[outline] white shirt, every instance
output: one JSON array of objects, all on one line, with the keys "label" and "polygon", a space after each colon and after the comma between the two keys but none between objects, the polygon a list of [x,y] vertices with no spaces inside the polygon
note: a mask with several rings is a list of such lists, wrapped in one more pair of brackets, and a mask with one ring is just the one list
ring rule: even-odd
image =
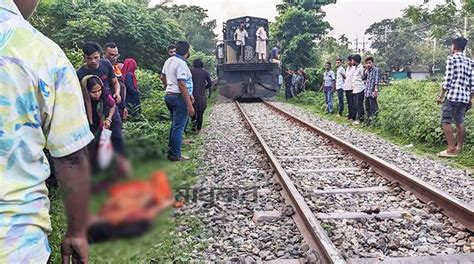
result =
[{"label": "white shirt", "polygon": [[362,78],[364,71],[362,64],[359,64],[355,69],[354,71],[352,80],[353,94],[356,94],[361,92],[365,90],[365,87],[364,82],[362,79]]},{"label": "white shirt", "polygon": [[257,39],[257,41],[264,41],[268,39],[267,34],[264,28],[265,27],[259,27],[256,33]]},{"label": "white shirt", "polygon": [[344,79],[342,75],[346,74],[345,73],[345,70],[343,66],[341,66],[337,69],[336,76],[336,88],[337,90],[342,89],[344,89],[344,83],[345,85]]},{"label": "white shirt", "polygon": [[234,37],[236,41],[236,45],[239,45],[244,46],[245,44],[245,38],[247,38],[249,37],[247,31],[244,29],[242,30],[241,31],[239,27],[235,32],[234,35]]},{"label": "white shirt", "polygon": [[352,81],[355,68],[352,66],[348,66],[346,72],[346,77],[344,85],[344,90],[347,91],[351,91],[353,89],[352,86]]},{"label": "white shirt", "polygon": [[162,72],[166,77],[166,92],[176,93],[180,93],[179,86],[178,82],[179,80],[187,82],[192,79],[192,75],[190,70],[185,60],[181,56],[176,55],[167,59],[163,67]]}]

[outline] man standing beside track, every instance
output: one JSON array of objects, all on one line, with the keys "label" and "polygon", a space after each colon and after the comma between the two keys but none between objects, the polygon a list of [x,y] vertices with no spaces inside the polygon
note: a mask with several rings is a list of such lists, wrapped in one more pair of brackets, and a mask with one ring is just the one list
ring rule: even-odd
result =
[{"label": "man standing beside track", "polygon": [[348,107],[348,114],[347,119],[355,121],[355,110],[354,105],[353,90],[352,85],[354,69],[355,69],[352,64],[352,55],[347,57],[347,63],[348,65],[345,74],[341,74],[344,79],[344,90],[346,95],[346,99]]},{"label": "man standing beside track", "polygon": [[367,115],[366,124],[370,126],[374,117],[378,111],[378,106],[377,99],[379,91],[379,82],[380,78],[379,73],[379,69],[374,65],[374,61],[373,57],[368,57],[364,60],[367,66],[367,71],[365,83],[366,88],[365,91],[365,103]]},{"label": "man standing beside track", "polygon": [[336,73],[336,88],[338,99],[338,116],[342,116],[344,108],[344,82],[345,72],[346,72],[343,66],[342,67],[343,62],[340,58],[336,60],[336,68],[337,66]]},{"label": "man standing beside track", "polygon": [[187,65],[186,60],[190,54],[190,46],[188,42],[184,41],[179,41],[176,45],[176,55],[167,59],[162,70],[161,79],[166,88],[165,102],[170,112],[171,126],[170,125],[168,159],[172,161],[180,161],[187,160],[189,157],[182,156],[181,153],[182,140],[185,127],[188,119],[187,116],[194,117],[195,111],[192,104],[191,97],[188,91],[187,82],[192,81],[192,75],[190,70]]},{"label": "man standing beside track", "polygon": [[[472,106],[472,102],[474,95],[474,66],[473,60],[468,57],[464,54],[464,50],[467,44],[467,40],[460,36],[452,41],[451,49],[452,55],[448,56],[445,78],[441,91],[437,98],[437,102],[440,104],[444,101],[441,113],[441,122],[443,130],[447,140],[448,145],[447,149],[438,153],[439,157],[456,157],[463,148],[465,131],[464,124],[465,112]],[[454,118],[457,130],[457,145],[456,147],[453,132],[451,125]]]},{"label": "man standing beside track", "polygon": [[364,68],[361,62],[362,59],[360,55],[354,55],[352,58],[352,64],[354,68],[354,71],[352,79],[352,83],[354,103],[354,107],[355,111],[354,114],[355,120],[353,124],[357,125],[358,124],[363,121],[364,117],[364,95],[365,85],[363,79],[364,72]]}]

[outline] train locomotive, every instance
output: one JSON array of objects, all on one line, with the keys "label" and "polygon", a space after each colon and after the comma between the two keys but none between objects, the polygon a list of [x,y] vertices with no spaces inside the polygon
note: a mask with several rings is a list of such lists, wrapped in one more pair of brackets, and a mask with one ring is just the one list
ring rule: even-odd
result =
[{"label": "train locomotive", "polygon": [[[268,62],[269,46],[267,42],[267,62],[258,62],[256,51],[257,38],[256,33],[259,26],[262,25],[267,33],[268,31],[268,20],[263,18],[251,17],[238,17],[240,18],[231,19],[224,23],[223,31],[224,41],[218,44],[216,49],[217,67],[218,83],[221,95],[227,98],[234,99],[261,98],[266,98],[276,96],[283,81],[280,75],[280,67],[278,63],[274,63]],[[238,47],[234,38],[234,34],[239,27],[243,22],[248,35],[242,53],[240,61],[237,61],[237,51]]]}]

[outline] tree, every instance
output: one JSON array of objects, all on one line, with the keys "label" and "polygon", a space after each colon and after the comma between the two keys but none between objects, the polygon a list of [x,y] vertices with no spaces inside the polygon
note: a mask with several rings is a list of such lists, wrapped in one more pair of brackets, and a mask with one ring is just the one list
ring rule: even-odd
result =
[{"label": "tree", "polygon": [[[274,41],[277,40],[281,47],[284,67],[288,68],[309,67],[317,65],[316,45],[316,41],[326,34],[330,28],[329,22],[323,21],[324,15],[320,8],[321,4],[310,6],[310,1],[301,1],[297,2],[286,0],[283,5],[279,7],[280,13],[275,22],[270,25],[270,34]],[[309,8],[314,6],[314,10]]]},{"label": "tree", "polygon": [[339,37],[338,41],[339,40],[341,44],[341,45],[347,48],[349,48],[349,45],[352,43],[348,41],[350,40],[345,36],[347,35],[343,34]]},{"label": "tree", "polygon": [[186,40],[191,43],[193,49],[204,52],[208,54],[214,54],[216,35],[214,32],[216,25],[216,20],[206,21],[208,19],[207,10],[197,6],[174,5],[171,7],[163,7],[164,11],[172,15],[176,20],[181,28],[184,32]]},{"label": "tree", "polygon": [[183,38],[183,33],[179,28],[178,23],[160,8],[150,9],[144,4],[126,4],[117,2],[111,3],[92,3],[88,1],[75,4],[68,2],[59,1],[53,3],[41,2],[36,13],[30,22],[38,29],[57,43],[65,50],[76,50],[87,41],[96,41],[102,44],[111,41],[116,42],[119,47],[123,58],[132,57],[136,59],[140,67],[157,70],[167,57],[167,46]]}]

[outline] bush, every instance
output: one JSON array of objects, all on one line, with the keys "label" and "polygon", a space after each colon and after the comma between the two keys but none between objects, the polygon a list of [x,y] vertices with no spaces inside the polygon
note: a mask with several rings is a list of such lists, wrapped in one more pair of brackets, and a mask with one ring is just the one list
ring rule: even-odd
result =
[{"label": "bush", "polygon": [[[306,68],[305,71],[308,77],[308,86],[310,90],[314,91],[319,90],[320,87],[323,80],[323,69],[317,68]],[[324,100],[324,95],[323,98]]]},{"label": "bush", "polygon": [[136,75],[139,86],[140,94],[142,100],[144,100],[150,97],[152,91],[164,91],[164,88],[162,83],[159,77],[160,77],[159,74],[149,70],[147,70],[140,69],[136,71]]},{"label": "bush", "polygon": [[[444,138],[442,130],[440,126],[440,107],[435,100],[440,88],[440,83],[405,80],[403,81],[395,82],[392,86],[382,89],[379,99],[380,112],[377,119],[376,126],[388,133],[409,140],[415,140],[418,142],[438,145],[444,143]],[[474,144],[474,136],[471,132],[474,130],[473,115],[470,111],[466,120],[466,127],[467,131],[466,144]]]}]

